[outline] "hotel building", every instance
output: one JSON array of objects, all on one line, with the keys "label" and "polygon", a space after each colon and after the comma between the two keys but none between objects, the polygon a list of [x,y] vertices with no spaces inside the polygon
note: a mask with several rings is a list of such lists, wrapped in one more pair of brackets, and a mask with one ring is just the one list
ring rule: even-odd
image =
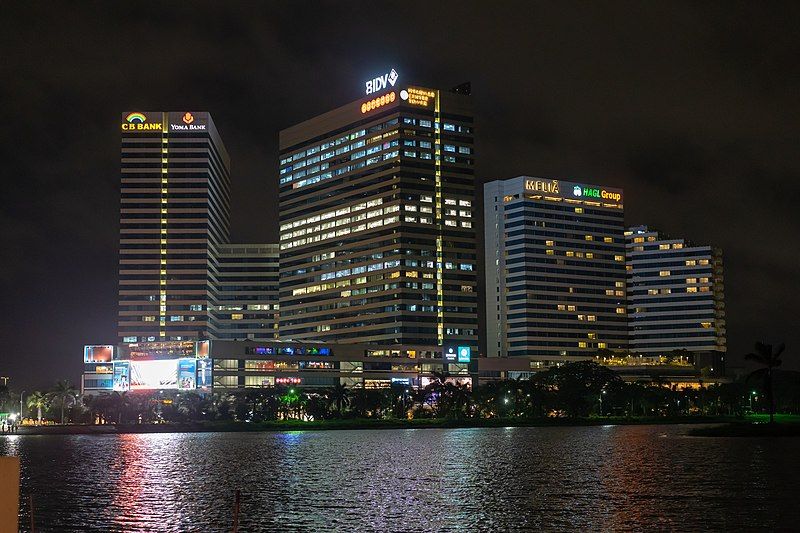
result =
[{"label": "hotel building", "polygon": [[629,350],[635,354],[667,356],[678,350],[686,350],[695,356],[695,366],[708,366],[721,373],[726,349],[726,338],[722,251],[707,245],[694,245],[682,239],[668,238],[645,226],[635,226],[625,231],[627,259],[627,289],[629,328]]},{"label": "hotel building", "polygon": [[486,292],[485,296],[487,357],[530,357],[533,367],[540,368],[563,361],[594,356],[599,349],[625,349],[627,333],[625,294],[625,246],[622,190],[583,183],[522,176],[490,182],[484,185]]},{"label": "hotel building", "polygon": [[282,340],[316,340],[328,342],[477,347],[476,244],[473,215],[474,181],[473,116],[468,84],[448,92],[401,83],[395,70],[367,83],[367,96],[280,132],[279,200],[280,206],[280,335]]},{"label": "hotel building", "polygon": [[230,186],[228,154],[209,114],[205,112],[183,112],[135,112],[123,114],[121,122],[121,228],[120,233],[118,338],[124,342],[176,340],[193,338],[216,337],[217,326],[209,306],[215,299],[216,249],[229,241]]}]

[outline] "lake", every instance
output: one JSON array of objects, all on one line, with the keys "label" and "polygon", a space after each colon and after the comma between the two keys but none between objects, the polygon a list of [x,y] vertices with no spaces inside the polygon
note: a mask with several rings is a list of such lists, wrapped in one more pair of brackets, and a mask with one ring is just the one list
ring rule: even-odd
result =
[{"label": "lake", "polygon": [[23,469],[21,530],[30,530],[28,495],[33,496],[36,531],[231,531],[235,490],[241,489],[240,531],[340,531],[563,530],[638,530],[645,529],[700,530],[785,529],[800,528],[800,439],[695,438],[686,436],[689,425],[576,427],[380,430],[238,433],[175,433],[171,434],[0,436],[0,455],[20,455]]}]

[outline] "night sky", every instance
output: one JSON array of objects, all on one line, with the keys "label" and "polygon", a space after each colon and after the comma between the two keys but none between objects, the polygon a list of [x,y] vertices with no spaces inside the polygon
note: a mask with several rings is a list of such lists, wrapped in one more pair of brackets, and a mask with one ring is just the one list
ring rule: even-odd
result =
[{"label": "night sky", "polygon": [[44,387],[62,377],[79,384],[83,344],[116,341],[120,113],[130,110],[209,110],[232,157],[232,237],[235,242],[277,241],[277,136],[280,129],[362,97],[363,81],[394,67],[406,81],[444,89],[471,80],[476,111],[477,182],[526,174],[624,187],[627,225],[645,223],[671,235],[724,248],[729,359],[735,365],[756,340],[787,343],[788,367],[800,367],[797,318],[800,217],[800,105],[800,3],[521,2],[282,2],[269,4],[108,2],[75,3],[0,1],[0,129],[2,158],[1,271],[3,311],[0,323],[0,375],[10,375],[14,388]]}]

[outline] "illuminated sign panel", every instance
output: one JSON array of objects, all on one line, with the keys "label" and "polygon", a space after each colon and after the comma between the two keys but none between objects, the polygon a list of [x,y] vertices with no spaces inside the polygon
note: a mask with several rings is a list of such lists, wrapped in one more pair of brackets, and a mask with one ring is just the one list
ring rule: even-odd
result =
[{"label": "illuminated sign panel", "polygon": [[204,112],[169,112],[169,132],[202,132],[208,130],[208,114]]},{"label": "illuminated sign panel", "polygon": [[467,346],[459,346],[458,349],[457,361],[460,363],[467,363],[471,362],[471,347]]},{"label": "illuminated sign panel", "polygon": [[182,359],[178,361],[178,380],[177,384],[179,390],[193,390],[196,388],[197,368],[197,359]]},{"label": "illuminated sign panel", "polygon": [[539,193],[545,195],[552,195],[559,198],[564,198],[587,201],[592,201],[621,203],[623,199],[623,191],[619,189],[555,180],[550,180],[532,178],[524,180],[523,188],[526,193]]},{"label": "illuminated sign panel", "polygon": [[445,361],[457,361],[458,348],[455,346],[445,346],[443,354]]},{"label": "illuminated sign panel", "polygon": [[368,112],[373,110],[395,102],[396,98],[396,94],[393,90],[392,92],[382,95],[366,102],[362,103],[361,108],[361,113],[364,114]]},{"label": "illuminated sign panel", "polygon": [[130,390],[130,365],[128,361],[116,361],[113,363],[113,367],[112,390],[120,392],[124,392]]},{"label": "illuminated sign panel", "polygon": [[133,112],[122,115],[121,130],[125,132],[162,131],[162,120],[161,113],[143,112]]},{"label": "illuminated sign panel", "polygon": [[197,371],[196,384],[197,388],[202,389],[210,388],[212,385],[212,361],[209,359],[197,359]]},{"label": "illuminated sign panel", "polygon": [[112,360],[114,347],[111,345],[88,345],[84,347],[84,363],[110,363]]},{"label": "illuminated sign panel", "polygon": [[366,95],[369,95],[375,92],[388,88],[389,86],[393,87],[398,79],[399,75],[393,67],[389,72],[378,77],[372,79],[365,82],[366,91]]},{"label": "illuminated sign panel", "polygon": [[149,361],[130,361],[130,390],[163,389],[178,389],[178,362],[174,360],[151,360]]},{"label": "illuminated sign panel", "polygon": [[414,87],[410,87],[400,91],[400,95],[401,99],[412,105],[424,107],[429,107],[436,96],[435,91],[428,89]]},{"label": "illuminated sign panel", "polygon": [[543,192],[551,193],[555,194],[559,194],[559,182],[556,180],[549,181],[543,180],[525,180],[524,186],[526,191]]},{"label": "illuminated sign panel", "polygon": [[276,385],[298,385],[302,383],[302,378],[296,377],[278,377],[274,379]]},{"label": "illuminated sign panel", "polygon": [[162,342],[146,342],[130,344],[123,350],[128,353],[120,354],[119,359],[143,360],[168,359],[177,359],[183,357],[195,357],[200,343],[195,344],[195,341],[164,341]]}]

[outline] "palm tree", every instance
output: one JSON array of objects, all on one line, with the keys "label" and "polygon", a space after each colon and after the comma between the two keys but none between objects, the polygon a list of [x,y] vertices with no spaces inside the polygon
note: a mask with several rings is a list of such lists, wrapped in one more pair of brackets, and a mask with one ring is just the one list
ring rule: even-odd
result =
[{"label": "palm tree", "polygon": [[773,345],[760,342],[755,342],[755,351],[745,355],[745,359],[753,361],[765,367],[755,371],[748,376],[748,380],[756,376],[762,377],[765,389],[768,404],[770,419],[770,424],[774,423],[775,405],[773,391],[773,370],[782,364],[781,356],[785,348],[785,344],[782,343],[773,349]]},{"label": "palm tree", "polygon": [[337,417],[341,418],[343,406],[344,407],[350,406],[350,392],[348,388],[340,383],[328,390],[328,400],[336,407]]},{"label": "palm tree", "polygon": [[78,392],[72,384],[65,380],[57,382],[54,388],[50,393],[50,398],[59,402],[61,415],[61,424],[64,424],[65,412],[66,403],[70,402],[74,403],[77,396]]},{"label": "palm tree", "polygon": [[46,407],[48,402],[47,395],[39,391],[35,391],[27,397],[27,407],[30,409],[37,409],[37,423],[41,426],[42,418],[42,409]]}]

